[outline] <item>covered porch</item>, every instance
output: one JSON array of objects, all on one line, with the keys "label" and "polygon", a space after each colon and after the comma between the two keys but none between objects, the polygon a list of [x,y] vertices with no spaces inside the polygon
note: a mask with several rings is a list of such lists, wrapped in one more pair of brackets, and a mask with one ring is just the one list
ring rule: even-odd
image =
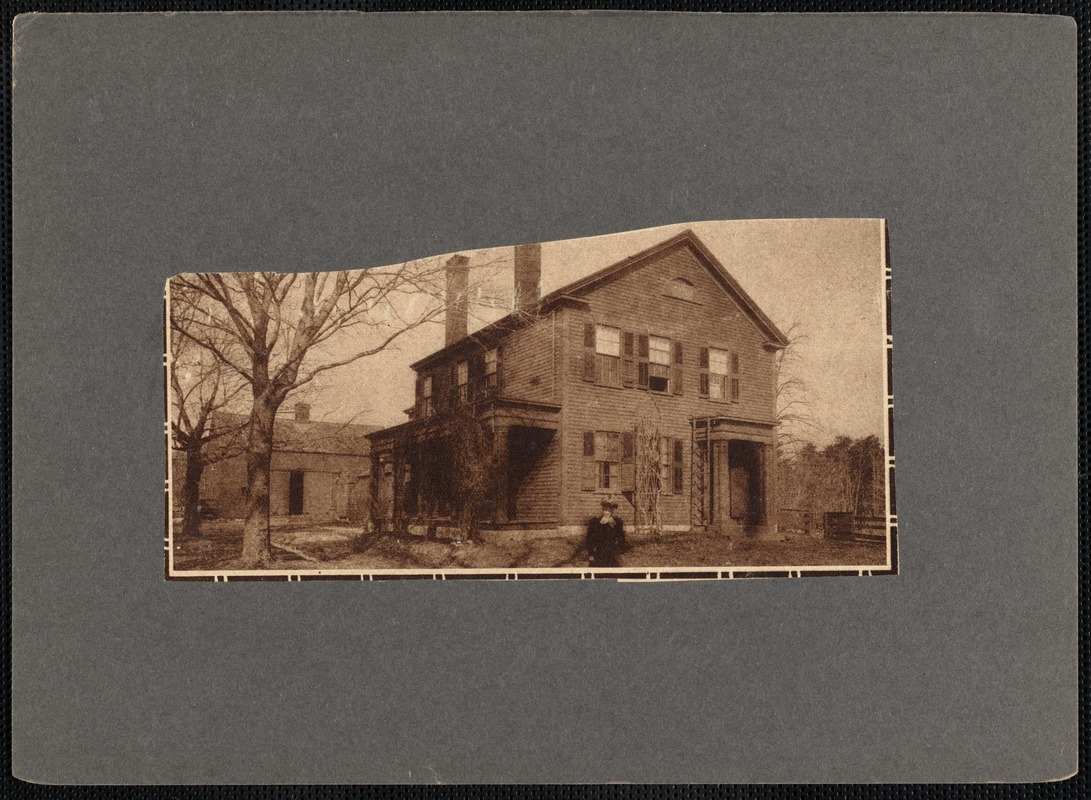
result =
[{"label": "covered porch", "polygon": [[370,517],[378,529],[404,532],[413,529],[435,534],[436,529],[453,526],[464,528],[516,527],[556,524],[557,512],[556,488],[559,468],[557,433],[560,406],[493,398],[372,434],[372,497]]},{"label": "covered porch", "polygon": [[738,534],[773,536],[777,531],[776,472],[776,446],[775,425],[721,417],[707,417],[692,420],[693,460],[691,475],[692,521],[694,525],[725,535]]}]

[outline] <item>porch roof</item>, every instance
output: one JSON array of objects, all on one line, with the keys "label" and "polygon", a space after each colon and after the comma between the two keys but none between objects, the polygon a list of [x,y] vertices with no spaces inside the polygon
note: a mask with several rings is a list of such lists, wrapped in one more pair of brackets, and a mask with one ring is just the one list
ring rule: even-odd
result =
[{"label": "porch roof", "polygon": [[[478,418],[503,427],[529,427],[556,430],[559,426],[560,405],[512,398],[496,397],[479,401],[469,407]],[[388,441],[396,435],[403,433],[418,439],[425,439],[444,434],[446,423],[451,417],[449,413],[441,412],[431,417],[413,420],[370,433],[367,437],[373,444]]]}]

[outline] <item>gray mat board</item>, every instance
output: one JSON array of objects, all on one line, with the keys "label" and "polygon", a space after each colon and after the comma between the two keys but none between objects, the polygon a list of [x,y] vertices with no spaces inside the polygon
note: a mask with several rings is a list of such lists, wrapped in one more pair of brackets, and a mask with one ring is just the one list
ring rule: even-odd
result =
[{"label": "gray mat board", "polygon": [[[593,13],[536,15],[108,15],[23,17],[16,21],[14,109],[14,308],[13,757],[17,776],[43,782],[662,782],[1038,780],[1068,776],[1076,767],[1076,340],[1075,25],[1064,18],[970,15],[704,16]],[[169,584],[162,581],[162,446],[161,293],[166,276],[187,269],[318,269],[375,265],[462,248],[559,239],[703,218],[887,216],[894,270],[895,393],[902,575],[892,578],[641,585],[598,583]]]}]

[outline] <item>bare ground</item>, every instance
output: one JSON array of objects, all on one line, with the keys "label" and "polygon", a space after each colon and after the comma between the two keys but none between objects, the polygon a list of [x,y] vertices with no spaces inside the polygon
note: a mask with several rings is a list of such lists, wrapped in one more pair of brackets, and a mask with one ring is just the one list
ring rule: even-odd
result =
[{"label": "bare ground", "polygon": [[[586,567],[587,560],[581,540],[565,537],[528,537],[515,533],[490,536],[487,542],[428,540],[419,536],[363,535],[358,525],[318,524],[294,518],[278,518],[271,523],[275,560],[270,570],[345,570]],[[782,541],[739,538],[733,540],[700,531],[635,542],[622,557],[620,566],[640,569],[663,567],[736,567],[759,566],[877,565],[885,562],[885,547],[882,543],[838,542],[790,534]],[[238,520],[206,521],[201,539],[174,539],[174,570],[238,570],[242,525]]]}]

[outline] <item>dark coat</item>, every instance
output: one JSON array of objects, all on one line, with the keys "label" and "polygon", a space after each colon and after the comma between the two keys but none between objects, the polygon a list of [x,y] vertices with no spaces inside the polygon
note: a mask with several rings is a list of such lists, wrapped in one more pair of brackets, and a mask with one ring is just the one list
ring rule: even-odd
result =
[{"label": "dark coat", "polygon": [[614,515],[613,524],[605,524],[600,521],[601,515],[593,518],[589,521],[587,530],[586,545],[590,560],[590,565],[594,567],[613,567],[618,566],[618,557],[625,549],[624,523],[620,517]]}]

